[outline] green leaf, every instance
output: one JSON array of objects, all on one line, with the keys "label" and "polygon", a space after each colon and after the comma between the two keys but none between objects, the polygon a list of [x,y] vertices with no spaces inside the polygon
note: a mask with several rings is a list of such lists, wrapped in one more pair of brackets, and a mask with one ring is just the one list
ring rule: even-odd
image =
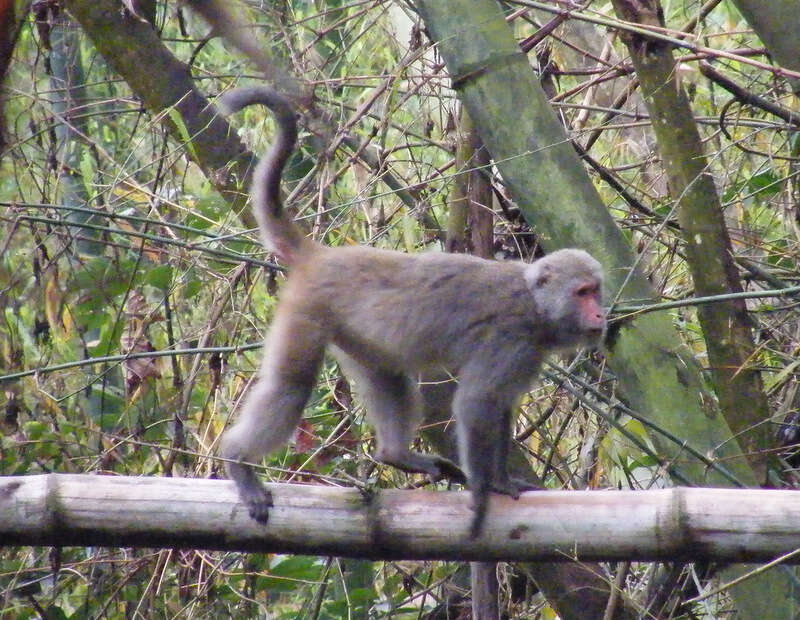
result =
[{"label": "green leaf", "polygon": [[184,223],[185,225],[202,231],[206,230],[220,221],[225,213],[227,213],[228,208],[212,188],[206,188],[207,194],[202,195],[197,198],[193,207],[187,215]]},{"label": "green leaf", "polygon": [[83,185],[87,192],[87,194],[93,194],[92,182],[94,175],[94,169],[92,157],[88,151],[84,149],[81,155],[79,167],[81,172]]},{"label": "green leaf", "polygon": [[277,563],[273,563],[269,570],[270,576],[260,576],[257,581],[257,587],[259,591],[278,591],[285,592],[294,591],[309,581],[317,581],[320,577],[321,566],[318,558],[307,556],[277,556]]},{"label": "green leaf", "polygon": [[29,420],[23,424],[23,430],[26,437],[30,440],[35,441],[41,439],[44,434],[49,430],[47,426],[40,422],[35,420]]},{"label": "green leaf", "polygon": [[145,282],[162,290],[168,290],[172,282],[173,276],[173,271],[171,266],[167,265],[159,265],[149,270],[145,277]]},{"label": "green leaf", "polygon": [[195,149],[190,135],[180,113],[173,107],[166,111],[170,119],[176,127],[181,137],[185,147],[190,151],[193,159],[197,160],[198,158],[197,153]]},{"label": "green leaf", "polygon": [[760,195],[764,197],[768,197],[777,194],[781,189],[782,181],[771,171],[766,171],[750,177],[747,182],[747,187],[749,191],[755,195]]}]

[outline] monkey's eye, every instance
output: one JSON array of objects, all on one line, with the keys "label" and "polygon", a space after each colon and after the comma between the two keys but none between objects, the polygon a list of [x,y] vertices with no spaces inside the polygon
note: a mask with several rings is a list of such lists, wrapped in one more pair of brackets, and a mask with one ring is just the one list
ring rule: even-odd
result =
[{"label": "monkey's eye", "polygon": [[595,290],[594,286],[586,285],[581,287],[576,290],[576,295],[580,297],[585,297],[594,295]]}]

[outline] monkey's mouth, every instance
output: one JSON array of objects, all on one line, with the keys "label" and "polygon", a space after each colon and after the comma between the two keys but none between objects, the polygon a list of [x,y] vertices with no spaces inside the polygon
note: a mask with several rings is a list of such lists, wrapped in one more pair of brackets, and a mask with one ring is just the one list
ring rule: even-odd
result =
[{"label": "monkey's mouth", "polygon": [[606,329],[598,329],[593,335],[590,339],[590,344],[596,347],[602,346],[605,341],[607,333]]},{"label": "monkey's mouth", "polygon": [[588,345],[599,345],[605,339],[606,329],[604,328],[592,328],[584,330],[581,334],[580,339],[582,342]]}]

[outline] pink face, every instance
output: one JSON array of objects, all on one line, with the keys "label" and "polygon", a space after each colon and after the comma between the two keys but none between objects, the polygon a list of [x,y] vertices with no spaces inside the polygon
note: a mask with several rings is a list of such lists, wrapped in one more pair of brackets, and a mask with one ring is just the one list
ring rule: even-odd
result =
[{"label": "pink face", "polygon": [[596,281],[590,280],[578,285],[574,290],[573,294],[575,306],[577,310],[577,317],[582,331],[588,335],[601,335],[605,329],[605,312],[602,306],[602,293],[600,284]]}]

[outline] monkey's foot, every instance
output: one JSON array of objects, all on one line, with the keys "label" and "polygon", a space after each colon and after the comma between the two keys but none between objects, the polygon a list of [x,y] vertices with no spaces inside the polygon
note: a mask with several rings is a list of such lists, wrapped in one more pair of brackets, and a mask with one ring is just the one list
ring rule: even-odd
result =
[{"label": "monkey's foot", "polygon": [[269,510],[273,505],[273,498],[271,492],[266,489],[258,479],[251,467],[241,463],[227,463],[228,476],[235,482],[240,499],[246,506],[249,514],[253,519],[262,524],[266,524],[269,516]]},{"label": "monkey's foot", "polygon": [[447,459],[442,457],[435,457],[434,463],[439,469],[440,474],[439,474],[438,478],[445,478],[453,482],[464,485],[467,485],[467,477],[458,465]]},{"label": "monkey's foot", "polygon": [[257,487],[246,489],[239,488],[240,498],[247,508],[249,514],[253,519],[262,524],[266,524],[269,517],[269,510],[273,505],[272,493],[259,484]]},{"label": "monkey's foot", "polygon": [[436,455],[429,455],[411,451],[400,454],[388,454],[384,451],[375,454],[375,459],[409,473],[422,473],[427,475],[434,481],[445,479],[462,484],[466,484],[467,478],[463,471],[453,462],[443,457]]}]

